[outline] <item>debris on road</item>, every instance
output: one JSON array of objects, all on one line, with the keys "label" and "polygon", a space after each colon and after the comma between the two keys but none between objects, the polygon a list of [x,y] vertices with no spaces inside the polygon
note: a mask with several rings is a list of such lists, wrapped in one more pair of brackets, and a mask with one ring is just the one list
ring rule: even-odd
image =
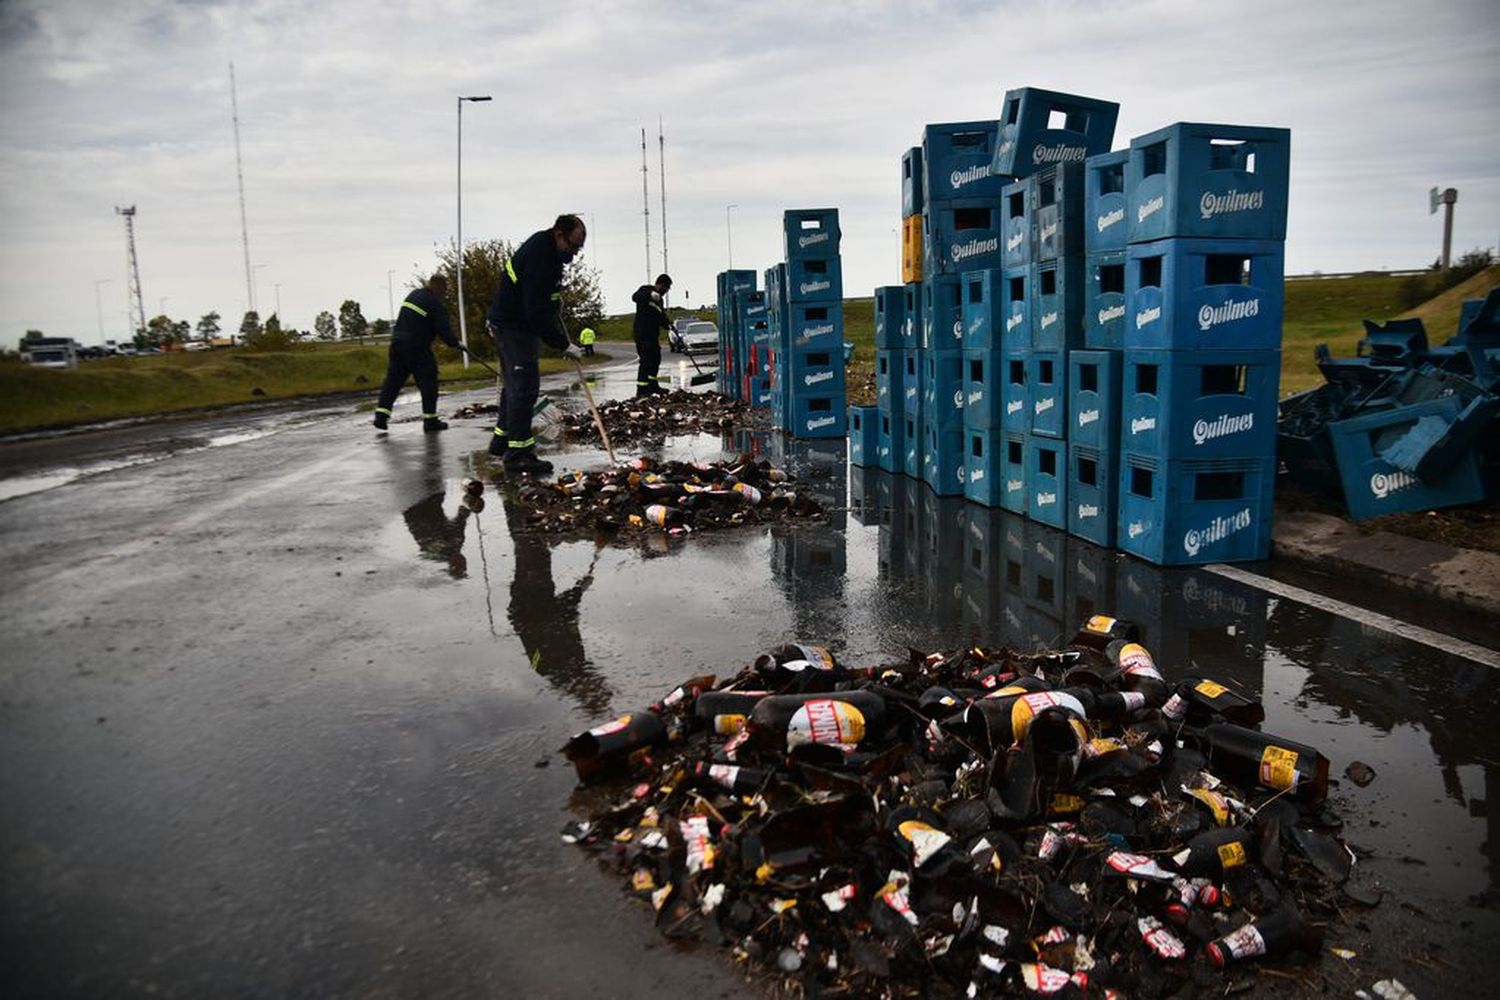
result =
[{"label": "debris on road", "polygon": [[524,529],[549,535],[666,533],[674,535],[754,524],[822,520],[827,516],[824,506],[783,471],[762,460],[743,455],[729,462],[695,464],[675,461],[656,461],[644,456],[599,472],[574,472],[551,481],[526,481],[515,487],[501,485],[524,512]]},{"label": "debris on road", "polygon": [[[764,413],[754,414],[747,405],[714,392],[690,392],[679,390],[652,396],[626,398],[603,403],[597,408],[613,443],[660,439],[669,435],[701,432],[716,434],[728,429],[764,423]],[[599,433],[588,411],[563,416],[560,423],[574,438],[594,442],[600,441]]]},{"label": "debris on road", "polygon": [[1342,891],[1353,864],[1327,805],[1328,761],[1315,749],[1258,731],[1260,705],[1207,678],[1185,678],[1169,686],[1127,622],[1095,615],[1066,649],[1036,654],[980,648],[910,656],[907,662],[853,669],[819,646],[791,644],[765,653],[724,684],[709,676],[691,678],[655,704],[574,736],[563,750],[585,783],[624,783],[620,798],[562,833],[603,860],[652,908],[664,936],[718,944],[807,996],[985,996],[1018,991],[1077,996],[1239,992],[1254,985],[1258,963],[1315,959],[1326,925],[1358,897]]}]

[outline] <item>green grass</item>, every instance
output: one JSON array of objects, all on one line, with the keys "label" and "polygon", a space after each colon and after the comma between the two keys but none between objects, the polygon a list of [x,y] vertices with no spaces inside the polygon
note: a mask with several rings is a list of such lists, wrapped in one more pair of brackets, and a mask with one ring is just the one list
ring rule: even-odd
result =
[{"label": "green grass", "polygon": [[[343,393],[367,393],[372,403],[385,369],[385,347],[342,343],[306,344],[285,352],[252,353],[241,349],[91,361],[71,371],[30,368],[15,362],[0,364],[0,397],[7,401],[0,413],[0,433],[226,405],[256,400]],[[1403,278],[1376,274],[1339,278],[1291,280],[1286,283],[1281,392],[1285,395],[1322,384],[1312,354],[1317,344],[1326,343],[1335,356],[1354,356],[1366,319],[1382,322],[1400,316],[1422,317],[1434,345],[1440,344],[1454,333],[1462,300],[1481,297],[1500,283],[1500,264],[1412,310],[1401,310]],[[844,300],[845,339],[855,345],[847,382],[850,403],[866,406],[874,402],[874,301],[872,297]],[[607,318],[595,327],[600,337],[594,364],[635,354],[631,341],[632,313]],[[440,378],[449,386],[466,378],[456,354],[440,347]],[[567,363],[559,357],[543,358],[543,373],[562,370]],[[470,367],[467,379],[481,383],[493,380],[482,368]],[[713,310],[697,310],[687,314],[712,320]]]}]

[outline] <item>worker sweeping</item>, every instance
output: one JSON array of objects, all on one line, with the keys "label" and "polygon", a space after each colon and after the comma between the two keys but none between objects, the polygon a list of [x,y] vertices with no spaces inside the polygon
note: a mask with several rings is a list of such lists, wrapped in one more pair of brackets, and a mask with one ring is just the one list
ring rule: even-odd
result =
[{"label": "worker sweeping", "polygon": [[379,395],[373,423],[378,430],[387,431],[392,405],[409,376],[414,379],[421,395],[423,432],[440,432],[450,426],[439,418],[436,410],[438,393],[438,368],[431,350],[432,341],[437,338],[456,350],[460,345],[451,332],[446,304],[447,278],[440,273],[431,276],[425,285],[414,290],[403,300],[392,333],[388,350],[388,367]]},{"label": "worker sweeping", "polygon": [[587,230],[577,215],[559,215],[551,229],[534,233],[507,259],[494,297],[487,312],[487,327],[496,344],[501,363],[502,381],[497,424],[488,448],[491,455],[503,456],[506,471],[544,475],[552,471],[553,465],[536,455],[532,426],[533,408],[539,394],[538,344],[545,343],[577,362],[584,352],[569,340],[561,318],[562,271],[584,246]]},{"label": "worker sweeping", "polygon": [[672,279],[666,274],[660,274],[651,285],[643,285],[631,296],[636,308],[633,329],[633,336],[639,359],[636,387],[636,396],[644,396],[664,392],[656,379],[661,360],[660,331],[671,329],[664,305],[664,297],[672,285]]}]

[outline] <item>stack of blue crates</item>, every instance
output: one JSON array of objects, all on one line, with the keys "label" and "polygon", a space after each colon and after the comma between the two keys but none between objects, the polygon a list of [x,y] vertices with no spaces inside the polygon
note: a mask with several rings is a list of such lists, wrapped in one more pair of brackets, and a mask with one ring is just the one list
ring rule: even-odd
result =
[{"label": "stack of blue crates", "polygon": [[899,474],[904,472],[905,436],[904,432],[905,398],[904,370],[905,362],[906,288],[900,284],[874,289],[874,336],[876,379],[876,447],[874,464],[886,471]]},{"label": "stack of blue crates", "polygon": [[[727,270],[716,276],[717,310],[717,325],[719,330],[717,391],[732,398],[753,402],[747,394],[744,379],[746,375],[744,347],[749,337],[748,327],[755,321],[751,314],[764,313],[763,300],[755,290],[756,276],[752,270]],[[759,302],[758,309],[751,309],[751,302]]]},{"label": "stack of blue crates", "polygon": [[783,217],[785,260],[767,272],[767,318],[770,337],[772,414],[773,426],[799,438],[843,438],[848,431],[843,333],[842,277],[838,209],[785,210]]},{"label": "stack of blue crates", "polygon": [[1119,443],[1117,544],[1126,551],[1162,565],[1261,559],[1270,554],[1289,168],[1289,134],[1285,129],[1181,123],[1132,139],[1125,164],[1124,326]]}]

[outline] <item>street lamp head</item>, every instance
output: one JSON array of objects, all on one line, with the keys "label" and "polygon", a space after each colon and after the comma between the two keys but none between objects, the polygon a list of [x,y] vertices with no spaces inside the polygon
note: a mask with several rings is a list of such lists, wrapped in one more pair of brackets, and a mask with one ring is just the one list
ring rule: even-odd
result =
[{"label": "street lamp head", "polygon": [[460,96],[459,101],[480,102],[487,102],[493,99],[491,95],[483,95],[479,96]]}]

